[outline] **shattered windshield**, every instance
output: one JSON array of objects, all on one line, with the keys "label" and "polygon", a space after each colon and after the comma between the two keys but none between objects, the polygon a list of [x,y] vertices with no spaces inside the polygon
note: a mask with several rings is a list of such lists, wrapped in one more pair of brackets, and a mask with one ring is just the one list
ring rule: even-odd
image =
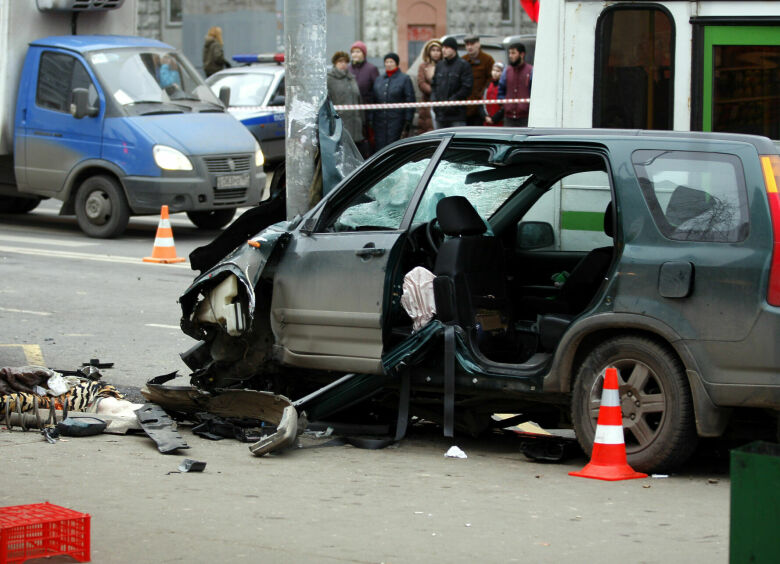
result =
[{"label": "shattered windshield", "polygon": [[111,97],[130,114],[141,115],[191,112],[196,104],[208,104],[210,110],[222,110],[221,103],[188,62],[179,52],[162,49],[146,48],[142,49],[116,49],[92,52],[87,56],[107,93]]},{"label": "shattered windshield", "polygon": [[440,199],[457,195],[466,197],[484,220],[488,220],[493,214],[523,183],[528,177],[527,175],[517,176],[508,169],[489,163],[491,152],[483,148],[450,148],[444,155],[438,165],[427,187],[414,217],[413,223],[424,223],[436,217],[436,207]]}]

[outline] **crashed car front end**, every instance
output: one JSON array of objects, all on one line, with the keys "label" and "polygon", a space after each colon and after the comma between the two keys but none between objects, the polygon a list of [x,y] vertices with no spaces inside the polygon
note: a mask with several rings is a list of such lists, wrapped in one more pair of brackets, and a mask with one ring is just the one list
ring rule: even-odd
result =
[{"label": "crashed car front end", "polygon": [[289,240],[289,222],[281,222],[267,228],[234,250],[214,266],[197,278],[179,299],[182,310],[181,330],[199,342],[181,356],[192,372],[191,383],[204,389],[227,388],[239,385],[268,367],[273,345],[273,335],[269,323],[270,285],[272,266]]}]

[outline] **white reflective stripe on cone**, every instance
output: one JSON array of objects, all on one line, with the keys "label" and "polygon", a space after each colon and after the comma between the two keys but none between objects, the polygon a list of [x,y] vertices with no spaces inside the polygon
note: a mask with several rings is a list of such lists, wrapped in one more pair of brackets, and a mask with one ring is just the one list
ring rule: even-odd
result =
[{"label": "white reflective stripe on cone", "polygon": [[618,425],[597,425],[596,434],[594,439],[594,443],[607,444],[624,444],[623,427]]},{"label": "white reflective stripe on cone", "polygon": [[620,406],[620,399],[619,390],[613,389],[604,389],[602,393],[601,406],[608,407],[616,407]]},{"label": "white reflective stripe on cone", "polygon": [[173,238],[156,238],[154,244],[154,246],[159,247],[175,247]]},{"label": "white reflective stripe on cone", "polygon": [[161,228],[171,228],[171,225],[169,219],[161,219],[159,222],[158,227]]}]

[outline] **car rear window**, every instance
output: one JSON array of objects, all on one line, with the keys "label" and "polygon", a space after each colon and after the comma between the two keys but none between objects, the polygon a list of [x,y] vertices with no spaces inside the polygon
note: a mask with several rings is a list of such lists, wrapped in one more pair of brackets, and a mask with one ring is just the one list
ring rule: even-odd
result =
[{"label": "car rear window", "polygon": [[632,154],[632,162],[642,190],[656,224],[665,237],[675,240],[721,242],[736,242],[745,239],[748,233],[747,197],[742,166],[738,158],[731,154],[686,151],[638,150]]}]

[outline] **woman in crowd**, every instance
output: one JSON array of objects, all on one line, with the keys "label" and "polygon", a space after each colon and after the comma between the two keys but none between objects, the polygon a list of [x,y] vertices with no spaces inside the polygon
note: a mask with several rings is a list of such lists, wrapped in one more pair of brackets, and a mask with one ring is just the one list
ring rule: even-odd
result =
[{"label": "woman in crowd", "polygon": [[[329,96],[334,105],[357,105],[361,103],[360,91],[356,79],[348,69],[350,58],[346,52],[338,51],[333,55],[332,60],[333,67],[327,72],[327,88]],[[364,119],[362,110],[348,110],[339,113],[344,127],[362,154],[364,149],[363,145],[367,144],[363,133]]]},{"label": "woman in crowd", "polygon": [[[423,49],[422,62],[419,66],[417,80],[418,86],[422,94],[421,101],[428,102],[430,98],[434,73],[436,64],[442,58],[441,42],[436,39],[431,39],[425,45]],[[422,133],[433,130],[433,121],[431,108],[427,107],[422,107],[418,109],[417,133]]]},{"label": "woman in crowd", "polygon": [[[413,103],[415,99],[413,86],[410,77],[401,71],[398,66],[400,60],[398,54],[390,52],[384,58],[385,71],[374,81],[373,90],[375,99],[374,103],[380,104],[399,103]],[[376,151],[403,137],[409,135],[415,108],[395,108],[389,109],[372,110],[369,115],[369,122],[375,131]]]}]

